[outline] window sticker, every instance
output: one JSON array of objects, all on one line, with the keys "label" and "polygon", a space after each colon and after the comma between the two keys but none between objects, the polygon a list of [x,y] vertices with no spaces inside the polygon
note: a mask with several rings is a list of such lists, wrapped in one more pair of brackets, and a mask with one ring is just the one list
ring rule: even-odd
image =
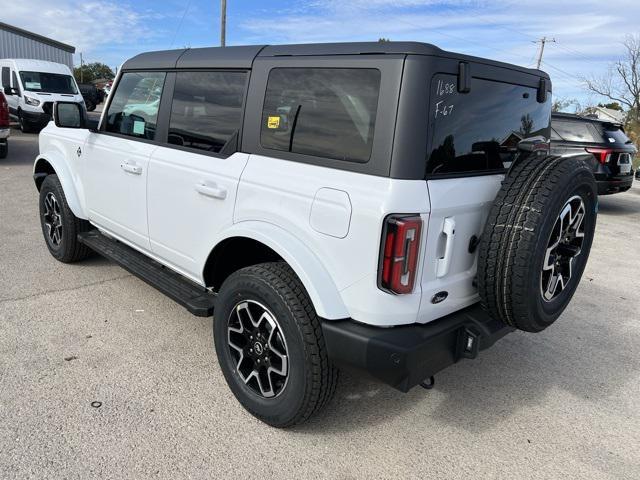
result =
[{"label": "window sticker", "polygon": [[278,129],[280,125],[280,116],[269,116],[268,119],[267,123],[267,127],[270,129]]},{"label": "window sticker", "polygon": [[27,81],[26,83],[25,81],[25,88],[28,89],[41,89],[41,83],[39,82],[31,82]]},{"label": "window sticker", "polygon": [[133,133],[139,135],[144,135],[145,133],[145,123],[146,122],[142,121],[135,120],[133,124]]}]

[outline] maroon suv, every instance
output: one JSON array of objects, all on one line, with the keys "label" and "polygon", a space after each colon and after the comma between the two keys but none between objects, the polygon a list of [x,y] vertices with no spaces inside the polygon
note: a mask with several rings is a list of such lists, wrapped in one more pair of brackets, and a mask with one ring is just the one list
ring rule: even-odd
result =
[{"label": "maroon suv", "polygon": [[8,153],[8,138],[10,134],[9,113],[8,104],[2,92],[0,92],[0,159],[6,158]]}]

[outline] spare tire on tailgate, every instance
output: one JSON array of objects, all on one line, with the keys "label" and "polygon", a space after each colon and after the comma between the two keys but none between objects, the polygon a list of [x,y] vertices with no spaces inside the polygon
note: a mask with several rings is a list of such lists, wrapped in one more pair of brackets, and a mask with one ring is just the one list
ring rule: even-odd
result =
[{"label": "spare tire on tailgate", "polygon": [[492,317],[521,330],[535,332],[543,330],[555,321],[567,306],[576,289],[586,265],[594,234],[597,212],[597,189],[588,156],[573,156],[567,157],[549,156],[541,158],[532,156],[515,164],[506,177],[491,209],[480,242],[478,265],[478,286],[482,304]]}]

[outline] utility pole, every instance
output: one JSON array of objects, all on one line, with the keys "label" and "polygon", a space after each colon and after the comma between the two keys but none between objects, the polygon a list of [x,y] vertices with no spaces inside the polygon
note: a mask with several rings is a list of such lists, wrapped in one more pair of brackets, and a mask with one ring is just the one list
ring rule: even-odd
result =
[{"label": "utility pole", "polygon": [[541,69],[540,68],[542,61],[543,54],[546,42],[550,42],[554,43],[556,42],[555,38],[551,39],[547,39],[547,37],[546,36],[534,43],[540,43],[540,49],[537,61],[537,69]]},{"label": "utility pole", "polygon": [[221,0],[221,4],[220,27],[220,43],[221,47],[225,47],[226,43],[226,0]]},{"label": "utility pole", "polygon": [[80,69],[80,78],[81,82],[79,83],[83,83],[83,55],[81,51],[80,53],[80,60],[81,64]]}]

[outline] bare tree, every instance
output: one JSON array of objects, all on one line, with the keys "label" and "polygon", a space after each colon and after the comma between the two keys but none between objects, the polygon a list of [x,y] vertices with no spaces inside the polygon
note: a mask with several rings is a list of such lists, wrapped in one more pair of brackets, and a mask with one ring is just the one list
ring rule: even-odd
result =
[{"label": "bare tree", "polygon": [[640,34],[628,35],[623,43],[625,50],[623,58],[614,63],[611,67],[607,75],[600,77],[595,77],[588,79],[584,79],[586,88],[595,93],[605,97],[626,107],[629,111],[629,115],[637,121],[640,121]]}]

